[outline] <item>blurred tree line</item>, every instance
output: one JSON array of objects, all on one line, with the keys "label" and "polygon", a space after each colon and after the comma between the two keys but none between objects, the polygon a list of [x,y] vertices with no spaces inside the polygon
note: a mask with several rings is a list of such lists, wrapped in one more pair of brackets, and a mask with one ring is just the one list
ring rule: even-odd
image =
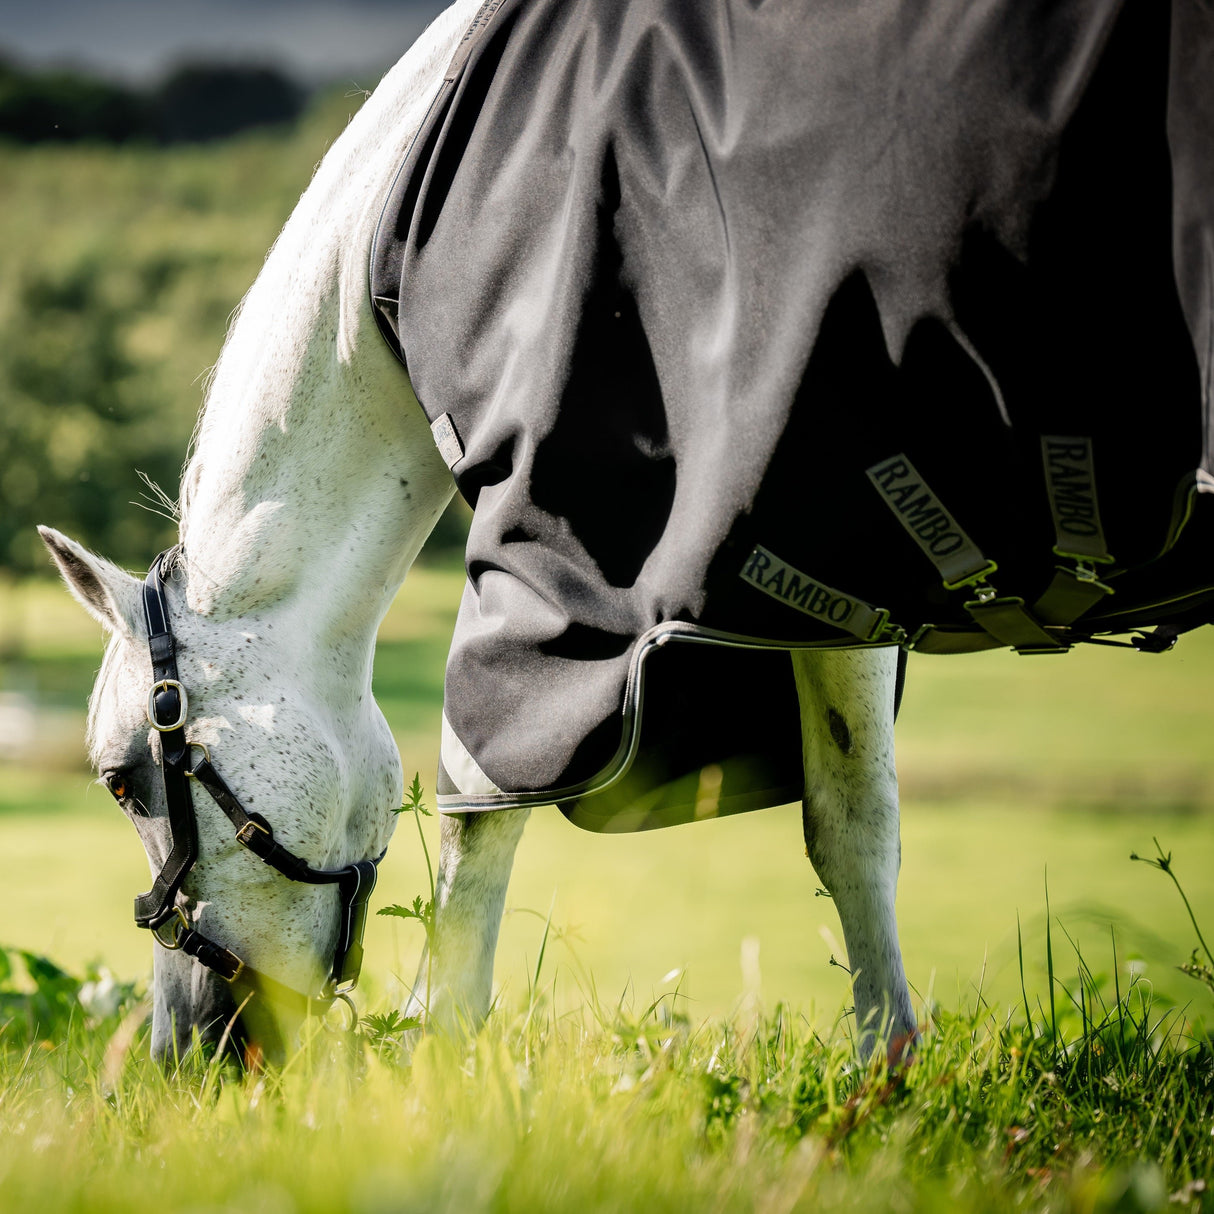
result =
[{"label": "blurred tree line", "polygon": [[[218,355],[230,314],[247,289],[323,152],[361,102],[363,95],[338,92],[315,97],[292,129],[259,129],[217,142],[159,145],[144,140],[24,143],[0,138],[0,572],[19,575],[49,568],[33,526],[47,522],[127,566],[138,568],[175,539],[175,523],[154,512],[142,473],[176,499],[181,469],[202,397],[206,373]],[[438,546],[462,544],[462,518],[453,514],[439,527]]]},{"label": "blurred tree line", "polygon": [[169,73],[158,85],[141,89],[71,71],[31,71],[0,55],[0,138],[26,143],[91,140],[119,143],[135,139],[163,142],[200,141],[225,137],[252,126],[289,122],[297,118],[304,104],[305,92],[278,69],[268,65],[184,64]]}]

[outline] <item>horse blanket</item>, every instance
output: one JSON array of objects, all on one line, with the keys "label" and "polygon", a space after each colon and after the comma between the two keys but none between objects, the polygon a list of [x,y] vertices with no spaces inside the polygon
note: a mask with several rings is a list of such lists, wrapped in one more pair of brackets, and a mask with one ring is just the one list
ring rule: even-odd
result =
[{"label": "horse blanket", "polygon": [[1139,629],[1138,646],[1161,649],[1181,630],[1214,618],[1209,417],[1214,339],[1214,9],[1190,0],[487,0],[460,46],[387,201],[371,258],[371,296],[462,493],[475,509],[466,552],[467,582],[448,663],[439,808],[454,812],[553,803],[592,829],[636,829],[786,802],[802,795],[801,743],[790,648],[888,645],[937,654],[1009,645],[1023,653],[1060,653],[1080,641]]}]

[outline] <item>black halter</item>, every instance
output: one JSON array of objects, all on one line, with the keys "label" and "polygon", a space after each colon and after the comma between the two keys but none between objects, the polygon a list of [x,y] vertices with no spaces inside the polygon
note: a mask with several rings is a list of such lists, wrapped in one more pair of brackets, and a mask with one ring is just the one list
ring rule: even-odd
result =
[{"label": "black halter", "polygon": [[[383,857],[355,862],[339,869],[316,869],[275,841],[272,827],[261,814],[247,812],[212,765],[207,747],[185,737],[189,698],[178,677],[175,646],[164,593],[163,569],[172,550],[155,558],[142,588],[154,680],[147,703],[148,720],[161,736],[162,768],[171,841],[170,851],[150,890],[135,897],[136,925],[152,930],[163,946],[184,951],[228,981],[262,993],[273,1002],[293,1004],[308,1013],[314,1003],[326,1007],[356,986],[363,955],[362,943],[370,896],[377,880],[377,865]],[[306,996],[247,966],[238,955],[194,930],[176,899],[182,883],[198,858],[198,830],[188,779],[202,784],[236,829],[236,840],[290,880],[312,884],[337,884],[340,901],[340,921],[331,974],[319,996]]]}]

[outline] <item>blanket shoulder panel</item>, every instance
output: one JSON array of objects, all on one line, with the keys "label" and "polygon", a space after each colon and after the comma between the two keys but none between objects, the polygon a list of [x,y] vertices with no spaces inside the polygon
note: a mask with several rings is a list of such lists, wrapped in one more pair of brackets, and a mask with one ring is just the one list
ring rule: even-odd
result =
[{"label": "blanket shoulder panel", "polygon": [[[645,821],[695,813],[720,769],[719,806],[784,798],[801,764],[789,672],[762,649],[674,645],[653,653],[640,726],[628,723],[645,636],[665,625],[797,646],[877,639],[840,628],[851,602],[887,613],[905,639],[931,628],[957,651],[992,645],[927,554],[936,507],[997,570],[998,593],[1036,603],[1056,576],[1058,537],[1042,456],[1042,436],[1081,436],[1089,444],[1101,522],[1113,560],[1100,574],[1116,592],[1077,622],[1068,636],[1202,618],[1211,586],[1208,499],[1193,497],[1210,440],[1209,163],[1213,89],[1208,14],[1142,1],[961,4],[815,6],[660,0],[504,0],[464,45],[388,201],[372,268],[372,294],[393,304],[393,334],[427,416],[459,441],[444,448],[462,493],[476,507],[466,556],[469,579],[448,666],[446,704],[450,725],[504,805],[575,788],[584,821],[596,820],[586,791],[611,782],[615,805],[657,795]],[[917,476],[892,508],[869,473],[901,457]],[[478,807],[452,787],[447,806]]]}]

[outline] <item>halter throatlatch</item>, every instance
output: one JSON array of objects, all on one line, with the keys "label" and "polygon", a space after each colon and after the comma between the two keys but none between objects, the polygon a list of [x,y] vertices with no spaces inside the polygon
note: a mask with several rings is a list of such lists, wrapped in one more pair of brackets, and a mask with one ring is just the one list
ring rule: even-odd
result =
[{"label": "halter throatlatch", "polygon": [[[363,936],[380,857],[352,863],[340,869],[316,869],[276,841],[270,823],[259,814],[247,812],[211,763],[209,751],[203,744],[187,740],[188,696],[178,677],[174,641],[166,603],[162,570],[169,553],[161,553],[153,563],[144,582],[142,595],[153,674],[147,707],[148,721],[161,736],[162,766],[171,844],[169,853],[150,890],[135,897],[135,924],[151,930],[163,947],[182,950],[230,982],[245,985],[278,1004],[293,1004],[309,1013],[317,1003],[323,1009],[355,987],[363,958]],[[319,996],[307,996],[246,965],[238,955],[195,930],[177,900],[182,883],[199,857],[197,822],[189,782],[191,778],[201,784],[234,826],[236,841],[293,882],[338,885],[340,917],[331,973]]]}]

